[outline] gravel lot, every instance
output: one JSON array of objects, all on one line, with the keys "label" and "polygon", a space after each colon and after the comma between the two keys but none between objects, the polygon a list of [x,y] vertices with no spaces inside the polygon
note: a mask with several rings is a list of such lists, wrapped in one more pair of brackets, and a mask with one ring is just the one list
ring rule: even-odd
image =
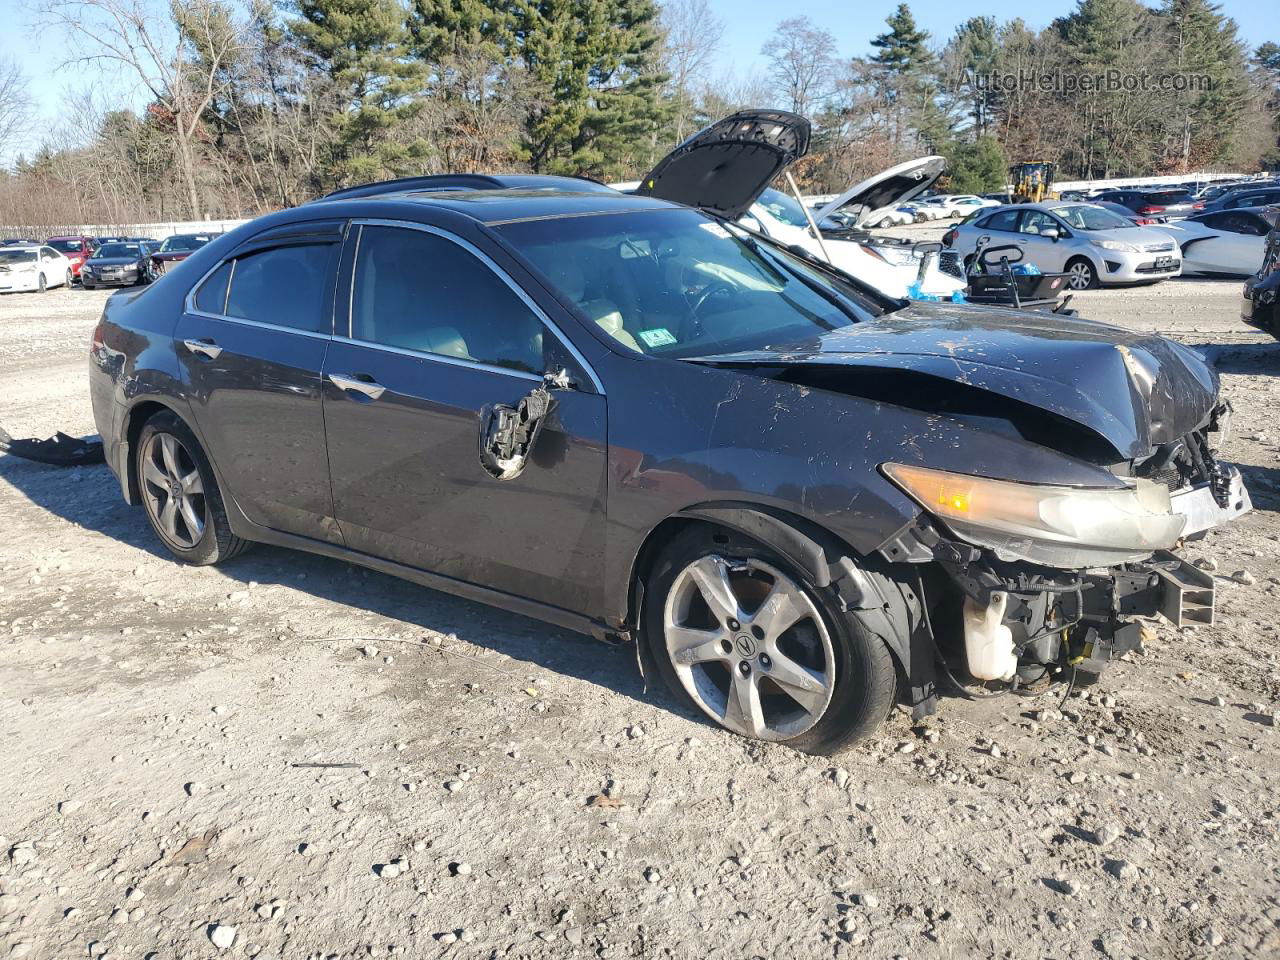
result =
[{"label": "gravel lot", "polygon": [[[1245,468],[1257,511],[1188,552],[1218,562],[1220,624],[1179,633],[1160,623],[1146,653],[1114,666],[1087,695],[984,701],[951,700],[923,727],[896,713],[878,738],[831,762],[725,735],[640,684],[632,653],[333,561],[262,547],[224,568],[183,568],[169,561],[104,467],[61,470],[0,456],[0,958],[273,956],[658,957],[1280,957],[1280,735],[1271,724],[1280,699],[1280,424],[1280,348],[1238,321],[1239,283],[1172,281],[1156,287],[1091,292],[1076,299],[1085,316],[1169,334],[1214,353],[1238,416],[1228,455]],[[93,431],[86,389],[87,340],[106,293],[58,290],[0,298],[0,423],[17,436]]]}]

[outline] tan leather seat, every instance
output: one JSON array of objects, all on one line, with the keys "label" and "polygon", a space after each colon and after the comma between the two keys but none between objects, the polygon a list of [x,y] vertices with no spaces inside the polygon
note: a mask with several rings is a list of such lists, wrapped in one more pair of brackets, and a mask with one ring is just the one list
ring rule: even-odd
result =
[{"label": "tan leather seat", "polygon": [[561,263],[551,278],[566,296],[573,301],[590,321],[595,323],[620,344],[638,352],[643,352],[639,343],[624,327],[624,319],[616,304],[605,298],[585,300],[586,278],[584,271],[577,263]]}]

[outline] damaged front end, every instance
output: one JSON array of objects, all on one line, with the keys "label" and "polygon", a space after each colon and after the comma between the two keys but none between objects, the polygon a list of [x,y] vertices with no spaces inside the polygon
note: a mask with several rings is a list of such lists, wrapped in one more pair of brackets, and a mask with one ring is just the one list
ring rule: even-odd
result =
[{"label": "damaged front end", "polygon": [[1162,445],[1152,455],[1116,468],[1130,472],[1123,487],[1096,489],[995,481],[912,466],[885,464],[884,473],[927,511],[920,521],[892,543],[893,558],[932,563],[927,603],[943,609],[931,619],[936,643],[962,656],[969,675],[979,682],[999,681],[1015,692],[1038,693],[1057,677],[1088,684],[1110,660],[1142,649],[1143,619],[1161,615],[1175,626],[1213,624],[1214,578],[1177,556],[1176,549],[1253,509],[1238,469],[1218,461],[1211,438],[1225,434],[1231,408],[1221,403],[1201,427]]}]

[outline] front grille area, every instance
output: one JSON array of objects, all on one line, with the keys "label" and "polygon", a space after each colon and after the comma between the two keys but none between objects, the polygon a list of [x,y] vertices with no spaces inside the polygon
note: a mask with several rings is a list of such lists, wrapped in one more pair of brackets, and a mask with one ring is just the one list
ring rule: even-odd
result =
[{"label": "front grille area", "polygon": [[1140,249],[1144,252],[1151,253],[1167,252],[1174,250],[1174,243],[1170,241],[1161,242],[1143,245]]},{"label": "front grille area", "polygon": [[1135,468],[1135,475],[1164,485],[1172,492],[1210,480],[1213,460],[1203,431],[1196,431],[1175,442],[1163,446],[1154,454]]},{"label": "front grille area", "polygon": [[958,252],[952,251],[944,251],[939,254],[939,269],[943,272],[959,279],[964,279],[964,272]]}]

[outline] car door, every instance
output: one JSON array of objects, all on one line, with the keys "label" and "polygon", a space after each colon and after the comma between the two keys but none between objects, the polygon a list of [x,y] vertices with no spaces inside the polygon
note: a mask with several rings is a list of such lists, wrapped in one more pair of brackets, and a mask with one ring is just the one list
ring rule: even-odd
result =
[{"label": "car door", "polygon": [[62,284],[65,279],[65,269],[61,263],[61,256],[54,248],[47,246],[42,246],[39,251],[39,264],[40,272],[44,277],[46,286],[51,287]]},{"label": "car door", "polygon": [[[1023,211],[1018,226],[1018,243],[1024,248],[1026,261],[1033,264],[1043,272],[1048,273],[1062,272],[1065,267],[1067,247],[1063,240],[1071,236],[1066,226],[1049,214],[1038,210]],[[1046,231],[1056,231],[1056,237],[1046,236]]]},{"label": "car door", "polygon": [[321,390],[322,365],[331,341],[334,286],[345,222],[329,220],[290,224],[256,236],[240,245],[193,288],[175,335],[175,346],[198,432],[228,494],[252,521],[268,528],[337,543],[342,542],[333,515],[327,464]]},{"label": "car door", "polygon": [[[972,228],[960,227],[961,234],[968,239],[962,252],[967,255],[974,252],[981,246],[985,249],[993,249],[1015,243],[1016,239],[1013,235],[1016,231],[1020,212],[1016,209],[999,210],[985,218],[979,218]],[[1017,256],[1009,251],[1011,257]]]},{"label": "car door", "polygon": [[[346,336],[336,336],[325,366],[324,404],[335,513],[348,546],[407,565],[577,612],[594,610],[600,598],[606,478],[606,405],[603,389],[576,350],[515,280],[476,246],[445,230],[425,225],[369,221],[354,227],[347,245],[351,281]],[[522,473],[500,480],[481,463],[481,427],[490,424],[498,404],[511,409],[543,387],[543,372],[566,370],[572,386],[550,390],[553,402]]]},{"label": "car door", "polygon": [[1249,275],[1256,271],[1261,262],[1265,243],[1266,223],[1255,214],[1242,210],[1226,212],[1216,215],[1216,222],[1212,225],[1221,232],[1219,238],[1205,245],[1211,246],[1210,257],[1215,271],[1240,275]]}]

